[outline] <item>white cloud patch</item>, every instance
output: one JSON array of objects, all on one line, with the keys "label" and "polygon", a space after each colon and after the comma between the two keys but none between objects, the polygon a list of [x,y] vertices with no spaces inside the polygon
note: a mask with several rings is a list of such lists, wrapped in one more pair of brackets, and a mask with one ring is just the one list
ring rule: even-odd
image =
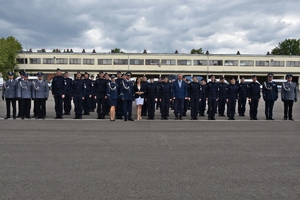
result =
[{"label": "white cloud patch", "polygon": [[54,0],[50,1],[34,0],[27,0],[21,1],[12,0],[2,2],[0,9],[0,15],[1,37],[14,36],[25,46],[34,50],[44,48],[51,50],[55,48],[63,49],[72,48],[76,51],[80,51],[84,48],[89,51],[95,48],[97,52],[107,52],[117,47],[127,52],[141,52],[146,48],[148,52],[157,53],[174,53],[176,49],[181,53],[189,53],[191,49],[202,47],[204,51],[208,50],[212,53],[224,53],[233,54],[239,51],[246,54],[264,54],[276,46],[281,41],[287,38],[299,38],[300,26],[298,3],[292,0],[264,1],[257,0],[249,1],[231,0],[218,0],[214,1],[204,0],[177,0],[171,1],[149,0],[142,1],[132,0],[105,0],[101,1],[93,0],[68,0],[64,1]]}]

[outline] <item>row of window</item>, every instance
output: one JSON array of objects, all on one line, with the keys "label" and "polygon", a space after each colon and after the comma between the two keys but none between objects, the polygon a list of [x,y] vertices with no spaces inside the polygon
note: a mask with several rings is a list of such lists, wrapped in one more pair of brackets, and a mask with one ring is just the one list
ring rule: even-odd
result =
[{"label": "row of window", "polygon": [[[257,66],[264,66],[281,67],[285,67],[285,61],[266,61],[236,60],[224,60],[226,61],[220,60],[177,60],[177,65],[181,65],[190,66],[193,64],[195,66],[199,65],[205,66],[209,65],[210,66],[225,66],[238,66],[239,63],[241,67],[242,66]],[[130,65],[144,65],[176,65],[176,59],[162,59],[161,61],[157,59],[156,60],[146,59],[147,60],[139,59],[130,59]],[[55,60],[54,58],[42,58],[43,64],[64,64],[81,65],[81,59],[75,59],[59,58]],[[128,65],[128,59],[98,59],[98,65],[112,65],[112,63],[115,65]],[[300,67],[300,61],[286,61],[286,66],[289,67]],[[83,59],[82,64],[87,65],[94,65],[95,59]],[[29,61],[30,64],[41,64],[41,58],[30,58]],[[17,60],[18,64],[29,64],[27,59],[18,58]]]}]

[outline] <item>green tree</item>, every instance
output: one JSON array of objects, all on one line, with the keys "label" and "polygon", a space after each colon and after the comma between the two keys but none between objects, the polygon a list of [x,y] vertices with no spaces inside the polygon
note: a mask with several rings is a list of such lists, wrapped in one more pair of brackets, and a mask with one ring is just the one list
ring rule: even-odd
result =
[{"label": "green tree", "polygon": [[275,55],[298,55],[300,52],[300,39],[285,39],[285,40],[279,43],[278,46],[273,49],[272,50],[272,54]]},{"label": "green tree", "polygon": [[203,52],[202,48],[198,48],[200,49],[193,49],[191,50],[191,54],[203,54]]},{"label": "green tree", "polygon": [[17,67],[17,64],[16,60],[18,52],[22,50],[22,45],[12,36],[8,36],[10,37],[0,39],[0,73],[6,80],[7,76],[7,72],[10,71],[16,71]]},{"label": "green tree", "polygon": [[122,49],[119,48],[114,48],[113,50],[112,48],[112,53],[126,53],[120,50]]}]

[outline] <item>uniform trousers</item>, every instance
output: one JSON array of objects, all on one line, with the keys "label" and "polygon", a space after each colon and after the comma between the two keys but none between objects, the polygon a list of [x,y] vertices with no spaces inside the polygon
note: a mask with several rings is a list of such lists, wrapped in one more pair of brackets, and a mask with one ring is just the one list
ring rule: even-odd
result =
[{"label": "uniform trousers", "polygon": [[46,116],[46,99],[42,98],[36,98],[35,100],[34,98],[34,103],[35,115],[36,117],[40,117],[41,118]]},{"label": "uniform trousers", "polygon": [[7,98],[5,99],[6,101],[6,109],[7,113],[6,117],[10,117],[10,104],[12,105],[13,111],[13,117],[16,117],[16,99],[14,98]]},{"label": "uniform trousers", "polygon": [[104,118],[105,116],[105,111],[106,113],[105,106],[105,96],[103,95],[97,95],[97,113],[99,118]]},{"label": "uniform trousers", "polygon": [[65,94],[65,97],[63,101],[64,101],[64,112],[66,113],[70,113],[71,109],[71,101],[72,99],[71,94]]},{"label": "uniform trousers", "polygon": [[155,97],[148,97],[147,100],[146,104],[147,106],[148,114],[148,118],[150,119],[154,118],[155,108]]},{"label": "uniform trousers", "polygon": [[245,113],[246,107],[245,109],[246,105],[246,97],[239,97],[238,102],[238,111],[239,115],[244,115]]},{"label": "uniform trousers", "polygon": [[236,97],[230,97],[228,98],[227,109],[227,117],[231,119],[235,117],[236,103]]},{"label": "uniform trousers", "polygon": [[252,119],[256,119],[257,117],[257,113],[259,98],[255,96],[256,97],[251,97],[251,102],[249,102],[250,108],[250,118]]},{"label": "uniform trousers", "polygon": [[174,109],[175,117],[177,118],[179,118],[177,117],[182,118],[183,114],[184,107],[184,103],[185,99],[183,98],[175,98],[174,105]]},{"label": "uniform trousers", "polygon": [[82,117],[83,102],[82,98],[82,94],[75,94],[74,93],[73,100],[75,107],[75,117],[78,118]]},{"label": "uniform trousers", "polygon": [[291,118],[292,120],[292,112],[294,101],[292,100],[284,100],[284,117],[286,120],[288,116],[290,120]]},{"label": "uniform trousers", "polygon": [[217,102],[216,97],[208,97],[208,118],[210,119],[214,119],[215,117]]},{"label": "uniform trousers", "polygon": [[267,119],[271,119],[273,116],[273,109],[275,101],[273,100],[266,100],[265,103],[265,115]]},{"label": "uniform trousers", "polygon": [[162,97],[161,100],[161,106],[160,104],[161,108],[161,117],[163,118],[167,118],[169,116],[170,102],[170,97],[166,96],[168,97]]},{"label": "uniform trousers", "polygon": [[124,112],[123,110],[124,118],[125,120],[130,119],[132,119],[132,100],[124,100],[123,104]]},{"label": "uniform trousers", "polygon": [[21,107],[20,110],[20,115],[21,117],[25,117],[29,118],[30,116],[31,103],[31,99],[19,99],[21,100],[20,102],[21,106],[20,104]]},{"label": "uniform trousers", "polygon": [[190,99],[191,109],[191,117],[193,118],[197,118],[199,105],[199,95],[191,95]]},{"label": "uniform trousers", "polygon": [[62,95],[60,94],[58,95],[54,95],[55,105],[56,118],[57,117],[62,117],[62,111],[63,107],[62,102]]}]

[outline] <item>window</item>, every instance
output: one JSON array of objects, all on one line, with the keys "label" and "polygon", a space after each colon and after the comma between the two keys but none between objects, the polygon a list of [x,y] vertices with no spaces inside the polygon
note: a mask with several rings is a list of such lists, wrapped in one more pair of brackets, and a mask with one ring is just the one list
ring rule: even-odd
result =
[{"label": "window", "polygon": [[[28,59],[26,58],[17,58],[16,61],[18,64],[24,64],[28,64]],[[25,60],[25,63],[24,62]]]},{"label": "window", "polygon": [[238,66],[238,60],[225,60],[225,64],[223,65],[228,66]]},{"label": "window", "polygon": [[54,64],[54,58],[43,58],[43,64]]},{"label": "window", "polygon": [[66,58],[57,58],[56,60],[56,64],[68,64],[68,59]]},{"label": "window", "polygon": [[112,65],[112,59],[98,59],[98,65]]},{"label": "window", "polygon": [[81,59],[69,59],[69,63],[72,64],[81,64]]},{"label": "window", "polygon": [[30,64],[41,64],[41,59],[39,58],[30,58]]},{"label": "window", "polygon": [[176,64],[176,60],[174,59],[172,60],[162,60],[162,63],[160,64],[165,65],[175,65]]},{"label": "window", "polygon": [[256,66],[269,66],[269,62],[271,61],[256,61]]},{"label": "window", "polygon": [[248,60],[241,60],[240,62],[240,66],[254,66],[254,61]]},{"label": "window", "polygon": [[114,64],[117,65],[127,65],[128,63],[128,59],[114,59]]},{"label": "window", "polygon": [[298,61],[287,61],[286,64],[287,67],[299,67],[300,66],[300,62]]},{"label": "window", "polygon": [[83,64],[88,65],[94,65],[94,59],[83,59]]},{"label": "window", "polygon": [[191,65],[191,60],[177,60],[177,65]]},{"label": "window", "polygon": [[130,59],[130,64],[133,65],[144,65],[144,60],[142,60]]},{"label": "window", "polygon": [[271,66],[280,67],[284,67],[284,61],[271,61]]},{"label": "window", "polygon": [[209,65],[222,66],[223,66],[223,60],[209,60]]},{"label": "window", "polygon": [[160,63],[160,61],[158,60],[150,60],[146,59],[146,65],[159,65]]},{"label": "window", "polygon": [[195,65],[205,65],[206,67],[207,63],[207,60],[194,60],[193,63]]}]

